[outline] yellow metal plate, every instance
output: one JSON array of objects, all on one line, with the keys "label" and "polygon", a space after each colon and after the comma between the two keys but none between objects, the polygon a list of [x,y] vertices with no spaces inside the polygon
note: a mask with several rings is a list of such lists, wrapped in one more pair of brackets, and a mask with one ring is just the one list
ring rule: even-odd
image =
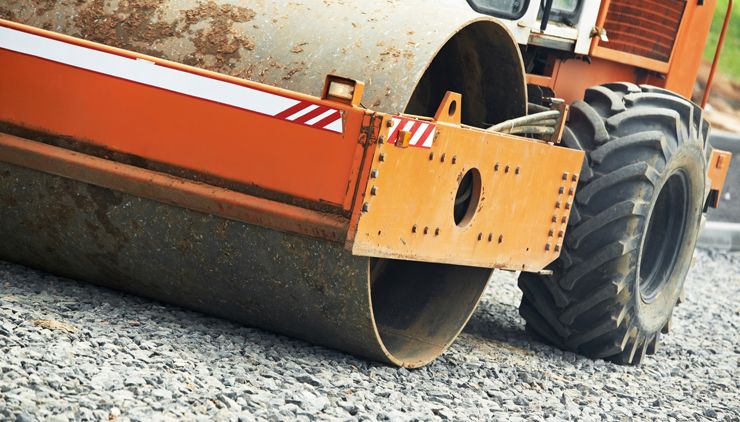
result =
[{"label": "yellow metal plate", "polygon": [[[388,142],[377,145],[352,250],[355,255],[446,263],[513,270],[539,271],[559,256],[583,158],[582,152],[509,135],[499,134],[437,121],[436,134],[430,147],[411,146],[402,148]],[[480,176],[479,199],[469,218],[457,225],[454,216],[454,205],[460,181],[470,169],[476,169]],[[393,125],[389,123],[380,134],[387,140]]]}]

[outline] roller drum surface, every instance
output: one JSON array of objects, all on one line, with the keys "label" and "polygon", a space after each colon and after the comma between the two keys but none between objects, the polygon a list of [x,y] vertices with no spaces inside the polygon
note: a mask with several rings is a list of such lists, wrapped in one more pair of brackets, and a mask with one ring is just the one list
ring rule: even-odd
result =
[{"label": "roller drum surface", "polygon": [[[161,300],[387,363],[411,367],[423,366],[443,352],[460,332],[474,310],[490,276],[491,269],[418,262],[374,259],[353,255],[345,248],[343,232],[333,242],[304,237],[139,197],[146,184],[134,195],[86,183],[101,183],[93,178],[67,179],[22,162],[0,163],[0,258],[36,268]],[[431,5],[426,1],[328,2],[317,0],[278,2],[173,0],[48,2],[11,0],[0,5],[0,18],[115,47],[305,94],[319,96],[327,73],[366,82],[362,106],[377,112],[433,116],[448,90],[462,94],[459,122],[481,127],[526,114],[526,91],[521,53],[511,34],[496,19],[475,13],[464,0],[442,0]],[[24,129],[70,138],[69,130],[53,130],[30,119]],[[131,164],[151,170],[150,158],[142,151]],[[265,196],[288,204],[294,200],[282,191]],[[83,146],[103,141],[79,136],[71,144]],[[147,115],[129,123],[140,128],[152,123]],[[283,156],[268,163],[279,171]],[[197,164],[198,175],[214,171]],[[252,179],[244,181],[258,188],[265,186]],[[199,142],[214,142],[208,136],[200,135]],[[179,115],[161,121],[178,123]],[[340,209],[330,217],[345,218]],[[0,122],[12,128],[18,121]],[[185,155],[198,156],[196,152],[185,149]]]},{"label": "roller drum surface", "polygon": [[467,322],[487,283],[491,270],[447,265],[370,259],[352,256],[340,244],[298,236],[208,215],[10,164],[0,163],[0,257],[70,277],[180,305],[382,362],[411,367],[423,366],[444,351]]}]

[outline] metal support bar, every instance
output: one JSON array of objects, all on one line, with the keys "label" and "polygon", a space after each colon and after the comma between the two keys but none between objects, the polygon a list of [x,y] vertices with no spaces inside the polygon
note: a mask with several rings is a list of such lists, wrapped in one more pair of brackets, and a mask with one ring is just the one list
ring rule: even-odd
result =
[{"label": "metal support bar", "polygon": [[733,0],[729,0],[722,28],[715,53],[712,65],[705,89],[704,95],[702,100],[701,107],[705,108],[707,104],[716,71],[724,41],[731,17],[733,5]]}]

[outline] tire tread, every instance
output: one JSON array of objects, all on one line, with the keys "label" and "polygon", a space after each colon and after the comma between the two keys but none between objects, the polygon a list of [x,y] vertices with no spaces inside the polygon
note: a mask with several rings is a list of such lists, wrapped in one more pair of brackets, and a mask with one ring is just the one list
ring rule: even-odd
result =
[{"label": "tire tread", "polygon": [[[675,94],[661,88],[624,83],[613,83],[590,88],[585,93],[584,100],[573,103],[563,140],[565,146],[587,152],[560,257],[548,267],[553,275],[522,273],[518,281],[523,294],[519,312],[527,324],[527,330],[550,344],[595,358],[601,358],[624,364],[637,364],[657,352],[660,333],[640,332],[633,322],[632,293],[627,281],[637,276],[635,267],[653,193],[664,169],[678,147],[687,142],[699,142],[705,147],[708,126],[699,107]],[[590,238],[602,241],[604,247],[592,248]],[[669,319],[661,331],[666,332],[671,328]],[[629,227],[627,232],[618,228]]]}]

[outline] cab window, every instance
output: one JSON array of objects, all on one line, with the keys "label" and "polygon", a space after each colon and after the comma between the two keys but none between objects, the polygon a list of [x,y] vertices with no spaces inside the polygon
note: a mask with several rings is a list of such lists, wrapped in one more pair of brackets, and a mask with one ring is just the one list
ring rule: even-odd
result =
[{"label": "cab window", "polygon": [[515,20],[521,18],[526,12],[529,0],[468,0],[473,9],[480,13],[488,14],[494,16],[502,18]]}]

